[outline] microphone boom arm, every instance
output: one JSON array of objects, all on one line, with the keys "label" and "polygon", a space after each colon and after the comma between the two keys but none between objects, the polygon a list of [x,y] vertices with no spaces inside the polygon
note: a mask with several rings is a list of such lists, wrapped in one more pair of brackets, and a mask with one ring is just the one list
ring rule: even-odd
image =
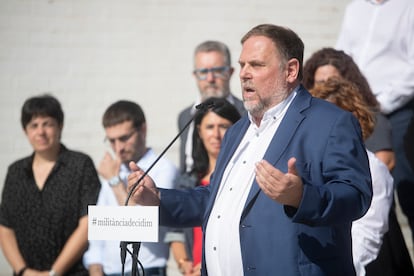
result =
[{"label": "microphone boom arm", "polygon": [[168,150],[181,135],[184,131],[192,122],[194,118],[194,116],[193,116],[180,131],[168,145],[157,158],[151,165],[138,180],[132,187],[129,192],[126,200],[124,205],[127,206],[130,198],[137,187],[142,180],[149,172],[155,165],[159,160]]},{"label": "microphone boom arm", "polygon": [[[132,276],[138,276],[137,263],[143,268],[141,264],[138,259],[138,255],[141,242],[132,242],[120,241],[121,254],[120,252],[121,257],[122,271],[121,275],[124,276],[124,267],[126,256],[126,252],[129,252],[132,256],[133,260],[132,265],[132,272],[133,272]],[[128,193],[124,206],[128,206],[129,199],[130,199],[133,193],[143,179],[161,158],[182,134],[193,121],[195,116],[194,114],[191,118],[168,145],[144,173],[132,187]],[[215,107],[215,104],[213,103],[206,104],[202,103],[195,106],[197,110],[203,109],[204,110]],[[128,249],[126,245],[132,243],[134,249],[132,254]]]}]

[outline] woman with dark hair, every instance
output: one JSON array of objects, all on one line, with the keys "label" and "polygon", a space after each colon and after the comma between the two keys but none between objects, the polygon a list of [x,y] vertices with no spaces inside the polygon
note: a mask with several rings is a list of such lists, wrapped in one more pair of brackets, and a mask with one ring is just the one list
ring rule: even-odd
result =
[{"label": "woman with dark hair", "polygon": [[340,77],[355,84],[358,88],[365,102],[375,114],[375,119],[376,123],[373,133],[366,139],[365,144],[370,151],[374,152],[377,157],[386,164],[390,172],[395,165],[395,156],[392,148],[391,135],[391,126],[387,118],[379,112],[380,106],[373,93],[366,79],[352,58],[343,51],[330,48],[323,48],[313,54],[306,62],[304,66],[304,72],[303,85],[309,90],[313,88],[315,84],[325,81],[331,77]]},{"label": "woman with dark hair", "polygon": [[[209,184],[211,174],[214,170],[216,162],[221,146],[221,142],[227,129],[239,120],[241,116],[236,108],[225,99],[212,97],[203,102],[209,108],[203,108],[197,111],[194,117],[193,146],[192,155],[194,162],[192,170],[188,173],[179,176],[176,180],[177,187],[183,189],[187,189],[199,186],[205,186]],[[202,244],[202,236],[201,227],[196,227],[192,229],[184,229],[184,234],[181,229],[167,234],[166,241],[171,243],[172,252],[180,270],[186,275],[200,275]]]},{"label": "woman with dark hair", "polygon": [[33,153],[29,156],[15,162],[9,166],[3,190],[0,208],[0,246],[15,275],[48,275],[52,276],[61,275],[88,275],[88,271],[84,267],[82,263],[82,256],[88,245],[87,234],[88,221],[87,216],[87,206],[96,203],[100,187],[100,183],[93,163],[90,157],[82,153],[69,150],[61,142],[64,115],[58,100],[48,94],[27,99],[22,107],[21,116],[21,123],[24,131],[33,149]]},{"label": "woman with dark hair", "polygon": [[195,129],[193,133],[193,149],[192,156],[195,161],[193,166],[192,173],[196,174],[201,179],[208,179],[214,169],[216,160],[220,149],[221,140],[223,137],[225,132],[229,127],[240,119],[240,115],[236,108],[226,100],[222,98],[211,98],[205,101],[206,106],[212,104],[214,107],[199,110],[195,115],[194,119]]}]

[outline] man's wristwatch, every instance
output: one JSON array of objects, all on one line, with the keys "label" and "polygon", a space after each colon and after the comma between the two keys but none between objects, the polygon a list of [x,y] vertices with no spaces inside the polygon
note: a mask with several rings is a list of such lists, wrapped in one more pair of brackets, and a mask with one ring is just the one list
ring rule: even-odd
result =
[{"label": "man's wristwatch", "polygon": [[118,185],[121,181],[120,177],[118,175],[113,177],[108,181],[108,182],[111,187]]}]

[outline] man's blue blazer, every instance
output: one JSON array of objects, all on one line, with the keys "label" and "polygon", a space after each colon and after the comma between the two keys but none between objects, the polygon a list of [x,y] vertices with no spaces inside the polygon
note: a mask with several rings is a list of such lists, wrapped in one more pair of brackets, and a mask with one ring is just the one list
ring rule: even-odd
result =
[{"label": "man's blue blazer", "polygon": [[[342,110],[332,104],[320,99],[314,98],[301,86],[273,138],[263,158],[280,170],[286,172],[288,159],[294,156],[297,160],[296,165],[304,185],[303,195],[299,208],[282,205],[266,196],[254,180],[241,217],[239,231],[244,275],[281,275],[285,276],[310,275],[355,275],[352,262],[351,239],[350,229],[352,221],[364,215],[370,205],[372,194],[371,180],[368,160],[358,121],[351,113]],[[246,114],[237,123],[227,130],[217,162],[215,171],[208,186],[185,191],[169,190],[161,190],[160,223],[164,225],[186,227],[202,225],[204,231],[226,166],[236,149],[250,124]],[[203,257],[202,275],[207,275],[206,265]]]}]

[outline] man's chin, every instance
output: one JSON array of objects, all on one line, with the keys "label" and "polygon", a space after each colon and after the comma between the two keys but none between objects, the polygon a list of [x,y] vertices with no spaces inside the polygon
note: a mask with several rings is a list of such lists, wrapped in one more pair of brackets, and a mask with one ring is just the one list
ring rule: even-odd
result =
[{"label": "man's chin", "polygon": [[215,91],[205,91],[203,94],[203,100],[205,100],[209,98],[214,97],[222,98],[224,97],[224,93],[221,91],[213,90]]},{"label": "man's chin", "polygon": [[252,101],[244,100],[244,107],[247,111],[251,112],[255,110],[256,109],[258,105]]},{"label": "man's chin", "polygon": [[124,158],[121,156],[120,158],[122,163],[128,166],[128,164],[132,161],[134,161],[130,158]]},{"label": "man's chin", "polygon": [[265,108],[263,104],[251,101],[244,101],[244,106],[247,111],[251,114],[253,115],[256,114],[261,114],[263,113]]}]

